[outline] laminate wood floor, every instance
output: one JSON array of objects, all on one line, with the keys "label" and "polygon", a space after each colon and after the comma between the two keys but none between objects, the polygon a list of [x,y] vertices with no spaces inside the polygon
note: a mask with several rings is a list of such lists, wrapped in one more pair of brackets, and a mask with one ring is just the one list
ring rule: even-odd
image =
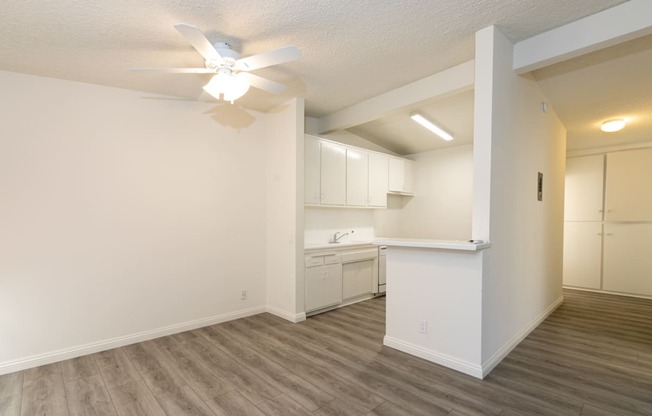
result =
[{"label": "laminate wood floor", "polygon": [[484,380],[479,380],[382,346],[385,302],[382,297],[309,318],[305,323],[292,324],[268,314],[259,315],[6,375],[0,377],[0,415],[5,416],[117,416],[311,415],[315,416],[448,415],[568,415],[601,416],[652,415],[652,301],[608,295],[565,290],[565,303],[534,331]]}]

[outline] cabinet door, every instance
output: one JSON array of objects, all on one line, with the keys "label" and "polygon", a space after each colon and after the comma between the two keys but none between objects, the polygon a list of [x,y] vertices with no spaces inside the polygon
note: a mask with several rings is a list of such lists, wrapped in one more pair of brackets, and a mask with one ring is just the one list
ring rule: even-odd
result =
[{"label": "cabinet door", "polygon": [[590,156],[567,159],[565,181],[565,208],[564,217],[565,221],[602,221],[603,215],[604,158],[603,154]]},{"label": "cabinet door", "polygon": [[404,160],[399,158],[389,157],[389,172],[388,183],[389,191],[394,192],[403,192],[405,164]]},{"label": "cabinet door", "polygon": [[389,160],[389,192],[406,193],[413,193],[413,161],[403,159],[390,157]]},{"label": "cabinet door", "polygon": [[321,142],[321,178],[320,182],[321,186],[321,205],[345,205],[346,199],[346,148],[329,142]]},{"label": "cabinet door", "polygon": [[370,153],[368,157],[369,170],[368,179],[368,205],[371,207],[387,208],[388,178],[388,157],[384,155],[376,153]]},{"label": "cabinet door", "polygon": [[366,207],[368,197],[367,193],[368,183],[368,153],[358,150],[350,149],[346,149],[346,204],[350,206]]},{"label": "cabinet door", "polygon": [[604,269],[603,288],[606,290],[625,293],[652,296],[652,224],[606,223],[605,228],[604,243]]},{"label": "cabinet door", "polygon": [[568,286],[595,289],[601,289],[602,243],[602,222],[565,222],[564,227],[563,285]]},{"label": "cabinet door", "polygon": [[404,192],[412,194],[414,191],[414,162],[409,160],[404,160],[403,187]]},{"label": "cabinet door", "polygon": [[357,262],[349,263],[342,265],[342,296],[344,300],[354,298],[363,295],[372,293],[373,275],[373,260],[366,260]]},{"label": "cabinet door", "polygon": [[305,308],[307,312],[323,308],[337,304],[342,301],[342,264],[333,264],[319,267],[306,268],[306,291]]},{"label": "cabinet door", "polygon": [[320,182],[321,160],[320,142],[318,139],[310,137],[305,137],[304,144],[304,202],[307,204],[319,204],[321,199]]},{"label": "cabinet door", "polygon": [[617,152],[607,154],[606,189],[605,207],[606,211],[606,221],[652,221],[652,148]]}]

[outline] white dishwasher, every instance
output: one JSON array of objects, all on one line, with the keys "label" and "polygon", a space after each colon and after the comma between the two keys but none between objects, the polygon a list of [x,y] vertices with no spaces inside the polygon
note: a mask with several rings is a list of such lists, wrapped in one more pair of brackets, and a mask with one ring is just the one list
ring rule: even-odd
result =
[{"label": "white dishwasher", "polygon": [[379,249],[378,258],[378,293],[386,293],[386,254],[387,246],[379,246],[378,251]]}]

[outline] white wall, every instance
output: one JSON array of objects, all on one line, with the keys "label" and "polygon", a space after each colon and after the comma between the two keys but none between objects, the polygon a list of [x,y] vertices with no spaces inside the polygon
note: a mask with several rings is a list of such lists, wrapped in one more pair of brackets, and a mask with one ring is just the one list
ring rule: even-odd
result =
[{"label": "white wall", "polygon": [[[531,75],[517,76],[512,69],[513,44],[493,26],[478,32],[476,36],[476,78],[474,147],[475,155],[473,230],[474,238],[491,240],[492,246],[484,252],[483,277],[482,360],[489,364],[527,334],[562,298],[562,241],[565,152],[565,130],[551,107],[546,114],[541,111],[540,101],[548,101]],[[543,202],[537,201],[537,172],[544,174]]]},{"label": "white wall", "polygon": [[268,150],[267,177],[267,214],[266,218],[267,234],[267,307],[270,312],[294,322],[305,320],[304,301],[303,256],[303,200],[304,181],[303,170],[304,144],[304,99],[294,99],[271,110],[268,114],[268,129],[267,146]]},{"label": "white wall", "polygon": [[[221,104],[217,113],[210,104],[175,100],[144,99],[136,92],[0,71],[0,111],[3,115],[0,131],[0,374],[157,335],[265,310],[266,298],[266,157],[267,115]],[[240,300],[241,290],[248,290],[248,300]]]},{"label": "white wall", "polygon": [[379,236],[391,237],[460,240],[467,240],[471,238],[473,195],[473,148],[471,144],[425,152],[408,156],[414,162],[414,197],[400,196],[390,196],[387,210],[379,210],[375,212],[376,231]]},{"label": "white wall", "polygon": [[342,208],[316,207],[305,207],[305,242],[311,244],[324,243],[328,243],[335,232],[350,233],[339,241],[345,242],[348,241],[371,241],[375,238],[374,229],[374,210],[368,209]]}]

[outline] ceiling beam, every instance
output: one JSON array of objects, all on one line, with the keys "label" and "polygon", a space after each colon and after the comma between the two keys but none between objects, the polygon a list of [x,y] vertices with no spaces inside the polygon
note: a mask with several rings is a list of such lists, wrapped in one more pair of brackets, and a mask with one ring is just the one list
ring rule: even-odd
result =
[{"label": "ceiling beam", "polygon": [[474,60],[467,62],[393,90],[322,117],[318,119],[318,126],[319,134],[323,134],[337,130],[345,129],[372,121],[398,110],[437,97],[445,97],[460,92],[472,89],[474,85]]},{"label": "ceiling beam", "polygon": [[631,0],[614,7],[519,42],[514,45],[513,68],[519,75],[528,72],[591,52],[643,36],[652,33],[652,0]]}]

